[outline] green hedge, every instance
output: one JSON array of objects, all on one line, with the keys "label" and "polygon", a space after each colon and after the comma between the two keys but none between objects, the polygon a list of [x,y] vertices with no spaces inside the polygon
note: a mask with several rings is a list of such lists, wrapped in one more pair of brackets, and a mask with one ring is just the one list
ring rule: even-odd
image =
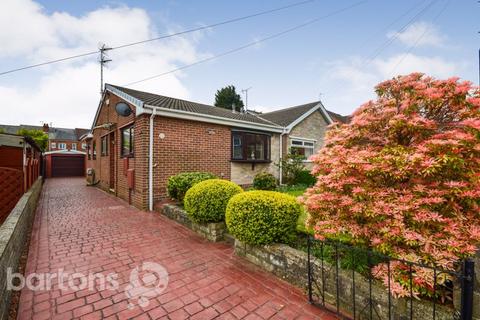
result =
[{"label": "green hedge", "polygon": [[270,173],[265,172],[261,172],[261,173],[256,174],[253,180],[253,188],[257,190],[275,190],[277,186],[277,181],[275,177]]},{"label": "green hedge", "polygon": [[169,177],[167,183],[167,190],[170,197],[179,201],[183,202],[186,192],[194,185],[199,182],[204,181],[210,179],[214,179],[217,177],[211,173],[205,172],[185,172],[187,173],[182,173]]},{"label": "green hedge", "polygon": [[229,232],[242,242],[259,245],[277,242],[289,243],[295,236],[297,220],[302,210],[295,197],[282,193],[271,191],[250,191],[236,195],[229,201],[226,212],[226,222]]},{"label": "green hedge", "polygon": [[218,179],[211,179],[196,184],[191,188],[187,192],[184,199],[184,205],[187,213],[193,221],[202,223],[215,222],[219,222],[225,220],[225,213],[227,204],[231,197],[239,193],[243,193],[243,189],[235,183],[226,180]]},{"label": "green hedge", "polygon": [[316,182],[316,177],[311,174],[309,170],[303,170],[299,172],[295,178],[295,184],[310,186],[313,186]]}]

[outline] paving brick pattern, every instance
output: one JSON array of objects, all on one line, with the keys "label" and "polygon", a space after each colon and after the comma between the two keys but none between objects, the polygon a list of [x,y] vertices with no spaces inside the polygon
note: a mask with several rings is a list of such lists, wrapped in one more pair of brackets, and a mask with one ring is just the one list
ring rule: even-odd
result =
[{"label": "paving brick pattern", "polygon": [[[132,319],[300,319],[335,319],[330,313],[309,305],[304,294],[299,290],[263,271],[234,255],[232,248],[224,244],[207,242],[189,230],[156,213],[144,212],[129,206],[124,202],[93,187],[85,187],[83,179],[69,178],[47,179],[38,205],[26,269],[26,273],[56,273],[60,269],[71,274],[77,272],[82,274],[97,273],[117,273],[120,286],[115,290],[101,287],[101,281],[96,281],[93,288],[61,290],[62,284],[55,278],[51,280],[51,290],[21,290],[18,319]],[[150,298],[147,304],[129,306],[132,302],[125,294],[125,286],[130,283],[130,272],[144,262],[155,262],[165,267],[170,275],[167,288],[157,296]]]}]

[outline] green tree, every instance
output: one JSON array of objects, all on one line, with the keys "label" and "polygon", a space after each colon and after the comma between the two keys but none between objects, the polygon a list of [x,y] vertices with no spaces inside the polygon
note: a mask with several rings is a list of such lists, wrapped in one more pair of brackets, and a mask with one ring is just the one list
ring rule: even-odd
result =
[{"label": "green tree", "polygon": [[44,132],[41,130],[36,130],[34,129],[30,130],[22,128],[23,129],[18,130],[16,134],[32,138],[35,142],[40,148],[43,152],[45,150],[48,144],[48,135]]},{"label": "green tree", "polygon": [[241,112],[243,108],[244,104],[240,95],[236,91],[235,86],[231,85],[218,90],[215,95],[215,106],[231,110],[234,105],[235,111]]},{"label": "green tree", "polygon": [[0,128],[0,133],[5,133],[5,129],[4,128]]}]

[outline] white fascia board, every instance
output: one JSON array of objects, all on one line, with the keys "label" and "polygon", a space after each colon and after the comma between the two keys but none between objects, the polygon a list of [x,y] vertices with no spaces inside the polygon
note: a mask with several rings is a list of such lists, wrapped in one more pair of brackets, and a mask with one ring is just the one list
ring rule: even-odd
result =
[{"label": "white fascia board", "polygon": [[201,114],[193,113],[181,110],[177,110],[155,106],[145,105],[144,107],[146,113],[151,113],[154,108],[156,111],[156,115],[175,118],[190,120],[223,125],[234,127],[246,128],[250,129],[261,130],[270,132],[281,133],[283,132],[283,128],[278,126],[259,124],[251,122],[241,120],[229,119],[221,117],[210,115]]},{"label": "white fascia board", "polygon": [[105,90],[110,92],[130,103],[136,107],[136,116],[138,116],[146,112],[145,111],[143,107],[144,107],[144,103],[143,101],[132,96],[112,86],[107,84],[105,87]]},{"label": "white fascia board", "polygon": [[298,118],[288,126],[287,127],[287,132],[289,133],[294,127],[300,123],[309,116],[318,110],[321,112],[327,122],[328,126],[329,125],[333,123],[333,121],[324,107],[321,102],[320,102],[307,112],[302,115],[302,116]]},{"label": "white fascia board", "polygon": [[309,141],[313,142],[317,142],[317,139],[308,138],[293,136],[289,136],[290,139],[297,140],[301,140],[309,142]]}]

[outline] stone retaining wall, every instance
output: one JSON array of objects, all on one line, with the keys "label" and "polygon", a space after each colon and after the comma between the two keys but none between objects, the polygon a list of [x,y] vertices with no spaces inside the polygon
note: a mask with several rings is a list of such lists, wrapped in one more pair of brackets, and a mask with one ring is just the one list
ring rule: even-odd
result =
[{"label": "stone retaining wall", "polygon": [[7,290],[7,281],[6,277],[7,268],[11,268],[15,272],[17,271],[19,260],[23,250],[28,234],[27,234],[34,219],[35,210],[42,186],[42,177],[39,177],[29,190],[20,199],[5,221],[0,227],[0,319],[7,319],[10,304],[11,292]]},{"label": "stone retaining wall", "polygon": [[[277,244],[262,246],[251,246],[235,240],[235,253],[242,257],[283,279],[307,291],[308,284],[307,273],[308,257],[306,253],[283,244]],[[353,315],[353,298],[355,295],[355,313],[358,319],[367,319],[369,315],[369,284],[368,279],[358,273],[338,268],[338,278],[339,290],[338,295],[340,303],[339,308],[341,312],[347,315]],[[336,309],[336,271],[335,266],[324,261],[323,265],[324,275],[324,283],[322,283],[322,264],[320,259],[314,259],[312,265],[312,271],[315,282],[313,285],[314,299],[320,301],[322,288],[325,287],[325,303]],[[372,285],[373,311],[373,318],[388,319],[388,297],[387,290],[379,283],[375,281]],[[414,299],[413,304],[413,319],[433,319],[433,306],[431,302]],[[392,299],[392,319],[404,320],[410,315],[410,303],[408,299]],[[453,319],[454,309],[449,307],[436,305],[436,319]],[[355,293],[353,293],[353,277],[355,277]]]},{"label": "stone retaining wall", "polygon": [[226,227],[225,222],[213,223],[197,223],[191,220],[183,209],[176,205],[170,204],[164,204],[161,208],[161,212],[166,216],[170,218],[191,229],[203,237],[213,242],[228,240],[230,237],[226,236]]}]

